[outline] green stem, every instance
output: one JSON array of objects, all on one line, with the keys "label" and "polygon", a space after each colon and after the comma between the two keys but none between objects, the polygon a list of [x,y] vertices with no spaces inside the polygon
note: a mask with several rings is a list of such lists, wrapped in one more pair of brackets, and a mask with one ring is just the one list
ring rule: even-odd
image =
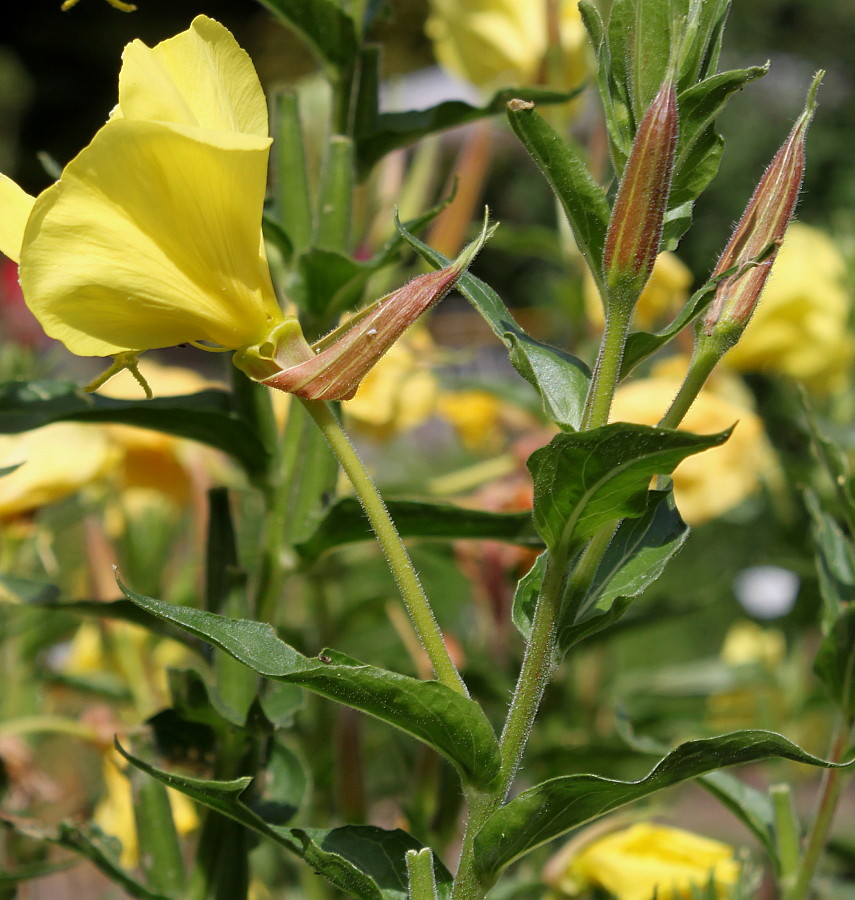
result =
[{"label": "green stem", "polygon": [[723,352],[716,344],[707,342],[699,339],[695,347],[688,371],[679,391],[665,415],[659,423],[661,427],[676,429],[680,424],[722,356]]},{"label": "green stem", "polygon": [[467,697],[468,691],[450,656],[432,609],[421,585],[407,550],[390,516],[381,496],[358,454],[334,414],[325,402],[299,398],[318,426],[348,477],[378,539],[420,640],[432,664],[437,680]]},{"label": "green stem", "polygon": [[791,787],[786,784],[778,784],[771,787],[770,792],[774,814],[775,834],[775,844],[779,873],[779,885],[782,897],[786,898],[793,887],[797,876],[800,854],[799,826],[796,812],[794,808]]},{"label": "green stem", "polygon": [[614,533],[614,526],[610,525],[596,533],[582,554],[569,579],[566,572],[569,554],[565,548],[560,547],[550,554],[532,622],[531,633],[500,743],[502,766],[494,790],[488,794],[470,794],[469,799],[469,813],[461,851],[461,859],[452,894],[453,900],[480,900],[484,891],[475,871],[473,848],[475,837],[494,810],[504,801],[517,771],[544,692],[554,668],[558,617],[563,607],[578,606],[589,589],[607,547]]},{"label": "green stem", "polygon": [[408,900],[437,900],[436,884],[433,866],[433,854],[429,848],[425,848],[420,851],[411,850],[406,852],[405,857],[409,881]]},{"label": "green stem", "polygon": [[632,313],[632,306],[627,304],[614,307],[607,316],[604,334],[600,346],[586,403],[581,431],[590,430],[607,424],[614,394],[617,387],[621,365]]},{"label": "green stem", "polygon": [[[784,900],[807,900],[816,870],[825,848],[828,836],[845,780],[845,772],[837,767],[824,771],[817,807],[817,812],[811,827],[809,836],[796,881],[791,891],[784,894]],[[832,762],[839,762],[848,743],[854,723],[850,718],[845,724],[841,717],[838,721],[828,758]]]}]

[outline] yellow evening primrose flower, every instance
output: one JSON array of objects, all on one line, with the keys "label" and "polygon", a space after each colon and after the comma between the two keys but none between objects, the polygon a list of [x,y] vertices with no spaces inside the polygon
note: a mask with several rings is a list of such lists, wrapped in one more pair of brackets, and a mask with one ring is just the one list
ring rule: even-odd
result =
[{"label": "yellow evening primrose flower", "polygon": [[[722,515],[759,490],[763,479],[775,470],[774,462],[761,421],[753,411],[739,402],[739,393],[723,379],[701,391],[680,426],[681,430],[699,434],[714,434],[736,425],[729,439],[722,445],[685,459],[673,473],[674,488],[678,509],[688,524],[697,525]],[[679,374],[668,371],[622,385],[616,392],[610,420],[656,426],[680,387],[685,366],[684,360]]]},{"label": "yellow evening primrose flower", "polygon": [[[633,310],[633,323],[639,330],[651,330],[675,317],[687,302],[692,281],[692,273],[676,254],[666,251],[658,255],[650,277]],[[601,330],[605,323],[602,301],[593,278],[586,272],[584,286],[585,310],[590,323]]]},{"label": "yellow evening primrose flower", "polygon": [[100,479],[112,469],[117,461],[117,455],[104,430],[96,426],[71,423],[56,423],[18,434],[0,436],[0,470],[17,466],[13,471],[0,477],[0,521],[9,520],[61,499]]},{"label": "yellow evening primrose flower", "polygon": [[[436,58],[444,69],[479,87],[490,88],[513,85],[528,85],[540,82],[548,45],[547,0],[430,0],[430,13],[425,30],[433,42]],[[586,72],[586,36],[576,0],[558,0],[558,25],[562,62],[558,81],[549,85],[556,90],[575,88],[580,84]]]},{"label": "yellow evening primrose flower", "polygon": [[711,881],[719,897],[725,897],[739,875],[739,865],[730,846],[683,830],[651,823],[640,823],[623,830],[613,832],[583,845],[571,859],[555,883],[555,887],[567,895],[574,895],[591,886],[602,888],[617,900],[681,900],[690,900],[693,887],[702,889]]},{"label": "yellow evening primrose flower", "polygon": [[852,301],[845,285],[846,264],[831,239],[818,229],[797,222],[790,225],[757,308],[740,340],[726,355],[724,364],[741,371],[763,371],[784,375],[798,380],[813,388],[832,388],[838,386],[849,371],[855,347],[849,328]]},{"label": "yellow evening primrose flower", "polygon": [[199,15],[186,31],[151,48],[136,40],[126,47],[119,82],[119,104],[110,119],[64,170],[59,181],[33,200],[5,176],[0,176],[0,250],[20,263],[20,278],[25,300],[47,333],[81,356],[103,356],[201,341],[233,350],[261,342],[283,318],[274,293],[263,248],[261,225],[270,144],[265,97],[251,62],[225,26]]}]

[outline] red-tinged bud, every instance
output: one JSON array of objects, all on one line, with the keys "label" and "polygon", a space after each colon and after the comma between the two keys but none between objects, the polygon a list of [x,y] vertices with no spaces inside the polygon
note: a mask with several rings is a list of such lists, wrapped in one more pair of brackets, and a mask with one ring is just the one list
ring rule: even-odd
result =
[{"label": "red-tinged bud", "polygon": [[805,107],[789,135],[767,168],[713,272],[713,279],[730,270],[736,270],[718,284],[713,301],[703,321],[703,332],[708,336],[715,335],[727,349],[736,342],[746,327],[759,300],[795,209],[802,182],[805,162],[805,146],[807,131],[814,114],[816,93],[824,73],[820,70],[814,78],[809,90]]},{"label": "red-tinged bud", "polygon": [[663,84],[648,108],[639,126],[621,179],[606,236],[603,257],[603,270],[608,289],[608,306],[618,303],[623,307],[634,305],[649,277],[659,250],[677,146],[678,128],[678,113],[676,93],[670,76]]},{"label": "red-tinged bud", "polygon": [[[486,225],[481,235],[463,250],[459,257],[448,267],[415,278],[398,290],[379,300],[312,347],[308,345],[294,320],[279,327],[279,331],[261,346],[247,349],[235,357],[235,363],[254,379],[268,386],[311,400],[348,400],[354,395],[362,379],[402,334],[452,289],[494,229],[488,229]],[[271,363],[279,363],[271,374]]]}]

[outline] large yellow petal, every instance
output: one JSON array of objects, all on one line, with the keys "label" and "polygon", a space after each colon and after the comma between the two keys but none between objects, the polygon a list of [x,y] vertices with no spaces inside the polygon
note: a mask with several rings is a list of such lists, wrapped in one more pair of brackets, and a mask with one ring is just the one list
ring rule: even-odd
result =
[{"label": "large yellow petal", "polygon": [[21,277],[25,298],[47,333],[79,355],[108,355],[121,350],[147,350],[202,339],[233,349],[263,340],[270,325],[281,319],[266,263],[260,251],[260,227],[266,180],[269,139],[119,118],[104,126],[89,145],[66,168],[60,181],[39,196],[27,226],[21,257]]},{"label": "large yellow petal", "polygon": [[204,128],[267,137],[268,125],[266,100],[251,60],[224,26],[206,16],[197,16],[189,29],[150,48],[137,39],[125,47],[119,82],[119,108],[113,115],[131,119],[167,122]]},{"label": "large yellow petal", "polygon": [[32,210],[35,199],[24,191],[13,181],[6,176],[0,173],[0,252],[18,263],[26,224]]}]

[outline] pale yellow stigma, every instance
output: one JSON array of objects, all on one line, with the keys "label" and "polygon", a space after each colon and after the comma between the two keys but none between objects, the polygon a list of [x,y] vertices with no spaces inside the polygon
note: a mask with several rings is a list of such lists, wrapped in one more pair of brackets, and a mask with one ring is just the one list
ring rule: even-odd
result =
[{"label": "pale yellow stigma", "polygon": [[[106,0],[113,7],[124,12],[132,12],[137,10],[137,6],[134,4],[123,2],[123,0]],[[68,11],[77,4],[80,0],[64,0],[61,6],[61,11]]]}]

